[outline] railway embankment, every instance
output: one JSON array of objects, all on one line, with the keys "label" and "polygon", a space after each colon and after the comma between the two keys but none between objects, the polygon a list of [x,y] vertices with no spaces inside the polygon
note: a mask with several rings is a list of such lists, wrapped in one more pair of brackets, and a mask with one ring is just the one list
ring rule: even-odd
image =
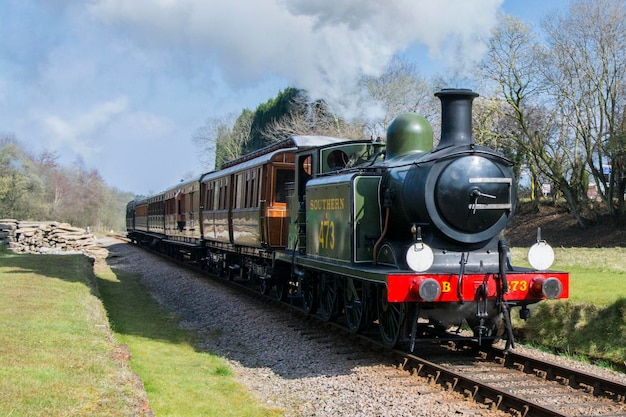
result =
[{"label": "railway embankment", "polygon": [[[590,362],[607,365],[626,373],[626,298],[624,296],[607,305],[594,304],[591,300],[586,302],[569,300],[556,303],[545,303],[537,307],[533,317],[521,328],[521,340],[534,346],[546,347],[556,352],[577,357]],[[621,289],[623,295],[626,291],[626,279]]]}]

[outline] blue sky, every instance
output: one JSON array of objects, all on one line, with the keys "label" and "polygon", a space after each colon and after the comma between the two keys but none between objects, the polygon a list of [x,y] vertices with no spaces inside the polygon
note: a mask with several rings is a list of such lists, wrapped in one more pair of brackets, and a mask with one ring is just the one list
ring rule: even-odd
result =
[{"label": "blue sky", "polygon": [[[482,44],[500,11],[536,25],[549,12],[566,9],[569,0],[389,0],[235,0],[227,2],[216,0],[0,0],[0,136],[12,135],[35,154],[45,150],[58,152],[61,165],[70,166],[80,161],[85,167],[98,169],[108,185],[137,194],[155,192],[177,182],[186,174],[206,171],[197,158],[192,136],[208,117],[222,117],[256,107],[290,85],[308,90],[312,95],[345,105],[345,92],[360,74],[378,75],[395,53],[403,53],[427,74],[451,68],[461,75],[482,52]],[[465,56],[452,55],[448,50],[461,42]],[[363,110],[347,107],[343,109],[349,114]]]}]

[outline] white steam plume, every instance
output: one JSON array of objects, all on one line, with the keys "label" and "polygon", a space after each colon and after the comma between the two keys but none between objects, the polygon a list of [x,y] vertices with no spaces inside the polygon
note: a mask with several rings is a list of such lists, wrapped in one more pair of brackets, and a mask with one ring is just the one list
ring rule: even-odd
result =
[{"label": "white steam plume", "polygon": [[138,43],[159,49],[163,48],[192,49],[192,53],[219,67],[225,80],[234,87],[250,85],[270,75],[285,78],[295,87],[306,89],[313,98],[341,101],[345,91],[349,91],[361,75],[380,75],[394,54],[416,43],[426,45],[431,57],[463,68],[482,56],[485,41],[496,20],[497,12],[503,0],[295,0],[234,0],[230,1],[180,0],[94,0],[89,11],[102,20],[126,32]]}]

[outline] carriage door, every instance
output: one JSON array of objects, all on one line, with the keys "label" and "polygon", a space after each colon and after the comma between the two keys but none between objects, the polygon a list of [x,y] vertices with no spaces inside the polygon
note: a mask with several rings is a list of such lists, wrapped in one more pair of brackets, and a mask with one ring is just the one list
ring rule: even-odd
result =
[{"label": "carriage door", "polygon": [[272,185],[267,196],[269,203],[267,209],[267,235],[269,245],[273,247],[283,247],[287,246],[288,225],[287,222],[287,200],[289,196],[288,188],[293,185],[295,175],[292,167],[279,167],[273,166],[269,172],[268,182]]},{"label": "carriage door", "polygon": [[184,229],[185,225],[185,216],[184,218],[185,204],[184,194],[181,189],[176,192],[176,217],[178,230],[181,231]]}]

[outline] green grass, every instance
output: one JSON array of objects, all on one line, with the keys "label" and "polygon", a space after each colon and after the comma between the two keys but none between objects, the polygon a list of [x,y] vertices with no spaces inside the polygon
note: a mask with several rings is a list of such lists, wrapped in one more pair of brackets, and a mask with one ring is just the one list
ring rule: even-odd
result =
[{"label": "green grass", "polygon": [[[626,248],[554,248],[555,256],[555,262],[551,269],[570,272],[570,289],[569,300],[573,302],[590,303],[599,306],[608,306],[616,302],[621,298],[626,296]],[[520,248],[512,248],[512,258],[515,266],[529,266],[526,258],[528,249]]]},{"label": "green grass", "polygon": [[91,265],[86,258],[80,256],[16,255],[0,251],[0,416],[135,416],[143,395],[133,384],[133,375],[115,360],[113,353],[115,347],[107,331],[107,318],[95,290]]},{"label": "green grass", "polygon": [[577,303],[569,301],[552,302],[539,305],[534,314],[527,322],[525,338],[533,343],[548,346],[559,351],[571,354],[580,354],[593,358],[607,361],[623,367],[626,361],[626,298],[622,298],[611,305],[604,307],[586,303]]},{"label": "green grass", "polygon": [[150,406],[157,416],[252,416],[281,416],[281,412],[264,408],[236,381],[232,371],[225,360],[197,349],[196,333],[179,328],[175,317],[153,300],[139,281],[140,276],[109,268],[104,262],[98,262],[96,268],[99,288],[117,340],[128,345],[132,354],[131,367],[142,379],[147,393]]},{"label": "green grass", "polygon": [[[0,249],[0,416],[22,417],[45,416],[87,416],[110,417],[141,416],[147,392],[149,406],[157,416],[227,416],[273,417],[282,415],[281,411],[265,409],[236,381],[233,372],[225,360],[197,349],[194,333],[180,329],[174,317],[154,301],[140,284],[137,276],[113,271],[102,261],[96,263],[95,273],[91,263],[84,256],[16,255]],[[131,352],[130,367],[116,358],[119,344],[126,344]],[[135,373],[140,376],[145,387],[144,391]]]},{"label": "green grass", "polygon": [[[574,355],[583,355],[622,366],[626,364],[626,248],[555,248],[555,262],[552,269],[570,272],[570,292],[568,300],[558,300],[539,303],[528,321],[524,325],[516,320],[516,325],[524,327],[524,340],[534,345],[541,345]],[[525,255],[522,249],[517,248],[512,251],[514,264],[523,266],[528,264],[523,259]]]}]

